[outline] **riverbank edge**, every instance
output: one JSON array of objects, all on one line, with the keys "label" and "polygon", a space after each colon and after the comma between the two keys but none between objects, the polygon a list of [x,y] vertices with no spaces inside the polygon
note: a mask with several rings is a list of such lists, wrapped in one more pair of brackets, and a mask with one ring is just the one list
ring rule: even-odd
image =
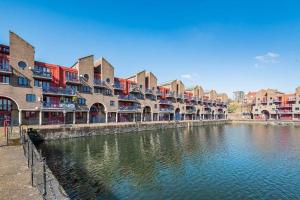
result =
[{"label": "riverbank edge", "polygon": [[58,125],[40,126],[34,127],[32,126],[27,128],[32,130],[28,132],[34,140],[53,140],[73,138],[90,136],[110,134],[114,134],[123,133],[144,131],[153,130],[160,130],[176,128],[195,127],[199,126],[227,124],[231,123],[231,120],[214,120],[196,121],[184,121],[150,122],[128,123],[103,124],[87,124],[63,125]]}]

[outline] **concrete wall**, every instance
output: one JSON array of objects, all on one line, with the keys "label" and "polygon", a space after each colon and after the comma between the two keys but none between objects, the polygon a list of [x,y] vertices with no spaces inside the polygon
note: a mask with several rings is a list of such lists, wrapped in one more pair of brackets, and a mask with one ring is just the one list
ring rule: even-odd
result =
[{"label": "concrete wall", "polygon": [[97,135],[108,134],[113,134],[120,133],[141,131],[150,130],[157,130],[173,128],[190,127],[196,126],[211,125],[226,124],[231,122],[227,120],[216,120],[214,121],[194,121],[172,122],[154,122],[132,123],[105,124],[100,124],[80,125],[74,125],[69,127],[63,126],[64,127],[56,126],[52,126],[54,125],[48,127],[44,126],[40,128],[38,127],[34,128],[37,132],[38,137],[44,140],[49,140],[67,138],[81,137]]}]

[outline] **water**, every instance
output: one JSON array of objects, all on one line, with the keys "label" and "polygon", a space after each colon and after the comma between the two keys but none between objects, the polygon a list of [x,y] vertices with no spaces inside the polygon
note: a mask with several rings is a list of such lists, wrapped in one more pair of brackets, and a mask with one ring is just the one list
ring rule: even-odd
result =
[{"label": "water", "polygon": [[219,125],[192,128],[174,129],[159,131],[148,131],[137,133],[107,135],[47,142],[39,145],[47,159],[47,163],[72,199],[199,199],[300,199],[300,127],[253,125]]}]

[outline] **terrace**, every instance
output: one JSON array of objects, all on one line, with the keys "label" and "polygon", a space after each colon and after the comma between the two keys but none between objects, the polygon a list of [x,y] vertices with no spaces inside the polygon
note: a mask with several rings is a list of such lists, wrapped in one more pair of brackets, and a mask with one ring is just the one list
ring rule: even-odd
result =
[{"label": "terrace", "polygon": [[66,88],[58,87],[50,87],[48,88],[43,88],[43,94],[53,95],[58,96],[56,95],[67,96],[75,96],[76,94],[76,92],[74,90]]},{"label": "terrace", "polygon": [[57,103],[47,102],[43,102],[42,107],[44,109],[59,109],[74,110],[75,108],[75,104],[73,103]]},{"label": "terrace", "polygon": [[50,80],[52,80],[52,73],[47,71],[37,69],[33,69],[32,71],[33,75],[31,75],[35,78]]},{"label": "terrace", "polygon": [[118,98],[119,100],[128,101],[137,101],[137,98],[133,95],[119,95]]},{"label": "terrace", "polygon": [[160,99],[159,104],[172,105],[172,101],[166,100],[161,100]]},{"label": "terrace", "polygon": [[94,79],[94,87],[107,87],[106,82],[100,79]]}]

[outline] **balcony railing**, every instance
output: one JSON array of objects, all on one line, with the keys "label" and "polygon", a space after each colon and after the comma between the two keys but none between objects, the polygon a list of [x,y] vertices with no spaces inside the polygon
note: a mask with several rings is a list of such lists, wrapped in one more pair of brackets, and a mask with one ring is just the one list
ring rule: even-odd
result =
[{"label": "balcony railing", "polygon": [[294,105],[292,104],[284,104],[276,106],[278,108],[290,108]]},{"label": "balcony railing", "polygon": [[13,72],[12,71],[12,68],[8,65],[10,64],[4,65],[0,64],[0,72],[9,73]]},{"label": "balcony railing", "polygon": [[121,100],[136,101],[137,99],[135,96],[131,95],[120,95],[117,97]]},{"label": "balcony railing", "polygon": [[273,99],[273,103],[281,103],[283,101],[280,99]]},{"label": "balcony railing", "polygon": [[119,110],[122,111],[135,111],[141,109],[141,105],[134,105],[132,106],[119,106]]},{"label": "balcony railing", "polygon": [[106,82],[102,80],[98,79],[94,79],[94,86],[107,87]]},{"label": "balcony railing", "polygon": [[159,111],[162,112],[173,112],[174,110],[174,108],[160,108]]},{"label": "balcony railing", "polygon": [[141,88],[136,85],[131,85],[130,88],[130,92],[134,92],[138,93],[141,92]]},{"label": "balcony railing", "polygon": [[150,89],[145,89],[145,94],[153,94],[153,91]]},{"label": "balcony railing", "polygon": [[62,109],[75,109],[75,104],[73,103],[55,103],[47,102],[43,102],[43,108],[47,108]]},{"label": "balcony railing", "polygon": [[171,98],[175,97],[174,92],[168,92],[167,94],[166,92],[166,97],[170,97]]},{"label": "balcony railing", "polygon": [[187,109],[186,112],[187,114],[191,114],[196,112],[196,109]]},{"label": "balcony railing", "polygon": [[75,91],[71,89],[63,88],[52,87],[48,88],[43,88],[43,93],[47,93],[61,95],[76,95],[76,91]]},{"label": "balcony railing", "polygon": [[160,100],[159,103],[162,104],[172,105],[172,101],[166,100]]},{"label": "balcony railing", "polygon": [[162,92],[158,90],[156,93],[157,96],[162,96]]},{"label": "balcony railing", "polygon": [[52,73],[51,72],[47,72],[39,70],[34,69],[32,70],[33,74],[33,77],[38,77],[43,78],[52,79]]},{"label": "balcony railing", "polygon": [[80,83],[80,81],[79,77],[66,77],[66,81],[68,82],[75,83]]},{"label": "balcony railing", "polygon": [[175,98],[179,99],[183,99],[183,95],[181,94],[179,94],[175,96],[177,97]]},{"label": "balcony railing", "polygon": [[296,101],[296,97],[290,97],[289,96],[288,101]]}]

